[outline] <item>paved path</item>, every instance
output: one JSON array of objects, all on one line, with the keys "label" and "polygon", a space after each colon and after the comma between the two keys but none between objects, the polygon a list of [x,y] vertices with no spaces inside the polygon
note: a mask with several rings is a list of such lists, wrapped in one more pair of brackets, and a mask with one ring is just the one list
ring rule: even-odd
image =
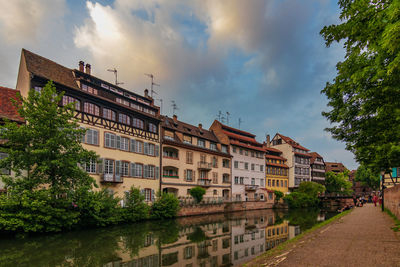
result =
[{"label": "paved path", "polygon": [[385,213],[382,213],[379,207],[374,207],[373,204],[368,204],[363,207],[357,208],[347,215],[334,222],[323,227],[307,235],[294,244],[290,244],[286,250],[272,257],[265,259],[260,259],[247,265],[250,266],[328,266],[389,266],[391,267],[400,266],[400,234],[394,232],[391,228],[394,224],[393,220]]}]

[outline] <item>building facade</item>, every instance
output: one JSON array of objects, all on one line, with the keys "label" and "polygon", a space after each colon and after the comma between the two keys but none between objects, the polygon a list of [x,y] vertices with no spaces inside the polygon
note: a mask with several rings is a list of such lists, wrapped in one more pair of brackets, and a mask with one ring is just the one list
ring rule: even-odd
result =
[{"label": "building facade", "polygon": [[274,190],[280,191],[286,195],[289,191],[288,184],[289,186],[288,172],[289,174],[289,168],[286,164],[286,158],[282,157],[282,152],[275,148],[269,147],[265,147],[266,153],[265,157],[266,183],[266,188],[269,190],[276,191]]},{"label": "building facade", "polygon": [[153,101],[146,90],[144,96],[127,90],[91,75],[91,66],[80,61],[78,69],[71,69],[60,65],[50,60],[23,49],[21,55],[17,84],[17,88],[23,97],[27,97],[29,89],[40,91],[45,84],[50,80],[55,84],[57,91],[65,93],[60,105],[75,103],[76,112],[75,116],[81,127],[87,130],[86,135],[82,141],[84,148],[94,151],[100,156],[99,162],[94,161],[83,168],[95,179],[100,188],[106,188],[121,198],[133,186],[140,188],[145,196],[146,201],[153,201],[156,193],[159,189],[160,158],[159,154],[159,127],[160,121],[159,107],[155,106]]},{"label": "building facade", "polygon": [[163,191],[175,194],[178,197],[190,197],[189,191],[194,187],[200,186],[206,189],[205,197],[219,198],[225,200],[230,200],[231,196],[231,157],[228,152],[228,146],[221,144],[213,132],[202,128],[203,125],[195,126],[179,121],[175,114],[173,118],[163,117],[162,126],[162,174],[161,187]]},{"label": "building facade", "polygon": [[257,142],[253,134],[227,126],[215,120],[211,126],[210,129],[218,138],[223,145],[225,145],[232,156],[231,172],[232,178],[232,199],[236,201],[265,201],[268,192],[265,188],[265,151],[262,144]]},{"label": "building facade", "polygon": [[272,142],[266,142],[270,144],[269,145],[282,151],[283,157],[287,159],[286,163],[289,168],[289,189],[297,188],[301,182],[307,181],[311,181],[310,162],[311,155],[307,154],[309,150],[293,140],[289,137],[283,135],[279,133],[277,133],[272,140]]},{"label": "building facade", "polygon": [[309,154],[311,157],[310,161],[311,173],[311,181],[319,183],[323,185],[325,184],[325,163],[322,157],[316,152],[310,152]]},{"label": "building facade", "polygon": [[348,170],[342,163],[334,162],[325,162],[325,167],[326,167],[325,171],[328,172],[332,171],[332,172],[336,173],[340,173],[346,171],[344,170]]}]

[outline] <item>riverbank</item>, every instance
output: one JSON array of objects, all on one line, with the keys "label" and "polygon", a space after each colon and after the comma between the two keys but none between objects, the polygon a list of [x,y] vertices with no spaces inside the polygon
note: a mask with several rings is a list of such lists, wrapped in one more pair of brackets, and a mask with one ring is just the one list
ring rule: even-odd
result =
[{"label": "riverbank", "polygon": [[318,225],[296,238],[272,250],[265,253],[244,265],[245,266],[288,266],[400,266],[400,257],[397,255],[400,248],[400,235],[390,229],[394,224],[393,220],[385,213],[381,212],[379,207],[374,207],[371,203],[365,206],[338,215]]}]

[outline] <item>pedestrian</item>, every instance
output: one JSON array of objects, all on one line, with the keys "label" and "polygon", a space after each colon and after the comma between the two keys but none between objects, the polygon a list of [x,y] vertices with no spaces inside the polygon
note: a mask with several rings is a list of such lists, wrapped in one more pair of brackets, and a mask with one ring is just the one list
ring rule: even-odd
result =
[{"label": "pedestrian", "polygon": [[378,197],[376,195],[375,193],[372,199],[372,200],[373,201],[375,208],[378,200]]},{"label": "pedestrian", "polygon": [[353,195],[353,200],[355,208],[357,205],[357,199],[355,195]]},{"label": "pedestrian", "polygon": [[380,195],[379,198],[379,205],[382,205],[382,195]]}]

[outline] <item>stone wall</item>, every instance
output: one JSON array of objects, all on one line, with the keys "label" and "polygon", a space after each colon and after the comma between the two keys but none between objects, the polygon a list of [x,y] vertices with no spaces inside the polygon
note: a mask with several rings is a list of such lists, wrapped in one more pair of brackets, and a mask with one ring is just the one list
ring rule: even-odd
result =
[{"label": "stone wall", "polygon": [[243,211],[250,210],[267,209],[273,207],[273,203],[269,202],[257,201],[249,201],[247,202],[234,202],[230,203],[212,204],[202,204],[183,206],[178,213],[178,217],[186,216],[203,215],[221,213],[228,212]]},{"label": "stone wall", "polygon": [[396,185],[396,186],[389,188],[385,189],[384,192],[384,202],[385,208],[387,208],[388,209],[400,219],[400,185]]}]

